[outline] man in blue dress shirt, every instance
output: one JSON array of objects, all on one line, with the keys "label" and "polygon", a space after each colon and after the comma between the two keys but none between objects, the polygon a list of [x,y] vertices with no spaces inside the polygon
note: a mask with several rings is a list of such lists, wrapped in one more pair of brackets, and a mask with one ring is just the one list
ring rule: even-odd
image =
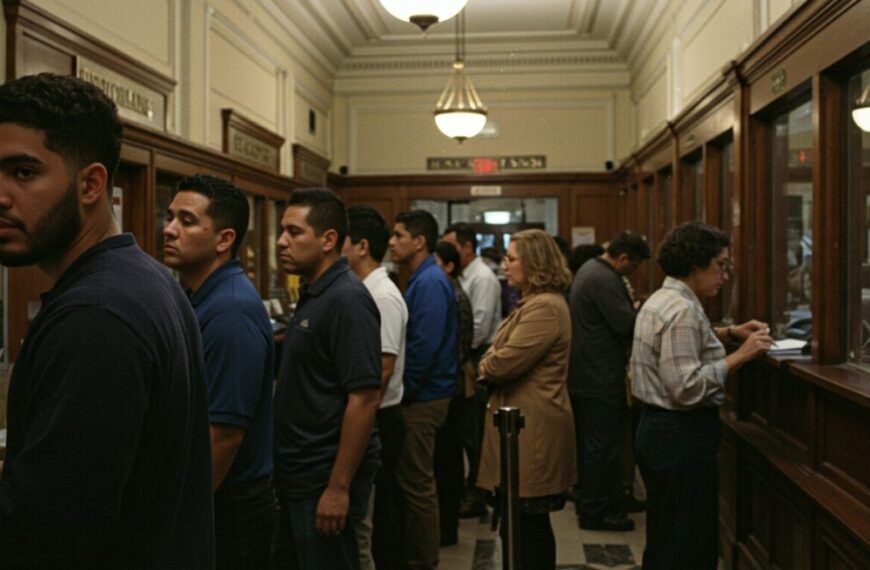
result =
[{"label": "man in blue dress shirt", "polygon": [[438,267],[433,254],[439,236],[437,222],[428,211],[415,210],[398,215],[388,247],[393,261],[407,265],[411,272],[405,299],[409,311],[404,378],[403,413],[406,424],[406,440],[398,468],[399,482],[405,492],[407,519],[406,539],[404,545],[408,569],[437,569],[440,540],[438,501],[434,476],[434,449],[436,433],[446,419],[450,400],[456,391],[457,357],[457,322],[454,291],[444,272]]}]

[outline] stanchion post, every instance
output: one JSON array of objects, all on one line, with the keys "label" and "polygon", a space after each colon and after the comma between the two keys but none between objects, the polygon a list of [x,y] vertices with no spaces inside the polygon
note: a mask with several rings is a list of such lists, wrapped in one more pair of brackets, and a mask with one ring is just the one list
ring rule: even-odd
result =
[{"label": "stanchion post", "polygon": [[519,455],[518,438],[520,430],[524,427],[524,419],[519,408],[513,407],[501,407],[494,415],[494,422],[499,431],[500,439],[500,465],[501,477],[500,481],[501,519],[504,530],[502,547],[503,555],[503,570],[521,570],[519,542],[520,538],[519,505]]}]

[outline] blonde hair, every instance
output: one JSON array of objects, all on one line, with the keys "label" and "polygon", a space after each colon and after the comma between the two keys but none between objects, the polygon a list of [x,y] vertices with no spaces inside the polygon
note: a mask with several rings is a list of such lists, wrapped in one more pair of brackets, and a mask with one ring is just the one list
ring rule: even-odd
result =
[{"label": "blonde hair", "polygon": [[511,242],[515,244],[519,258],[522,263],[528,286],[528,293],[535,293],[552,292],[563,293],[571,283],[572,278],[565,259],[554,240],[544,231],[537,229],[520,231],[512,236]]}]

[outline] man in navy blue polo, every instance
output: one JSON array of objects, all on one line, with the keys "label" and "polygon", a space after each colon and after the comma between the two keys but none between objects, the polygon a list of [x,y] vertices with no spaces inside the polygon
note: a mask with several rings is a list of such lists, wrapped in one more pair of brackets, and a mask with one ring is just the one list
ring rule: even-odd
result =
[{"label": "man in navy blue polo", "polygon": [[434,472],[434,450],[436,434],[446,419],[450,400],[456,392],[457,362],[457,325],[455,293],[445,274],[437,265],[433,254],[439,236],[437,221],[428,211],[415,210],[397,215],[389,247],[393,261],[409,266],[411,274],[405,296],[409,314],[407,329],[406,356],[404,375],[403,414],[406,425],[406,439],[398,467],[398,480],[405,494],[407,517],[406,539],[403,544],[407,566],[410,570],[437,569],[440,541],[438,500]]},{"label": "man in navy blue polo", "polygon": [[164,263],[178,272],[195,311],[202,335],[208,387],[212,466],[212,489],[214,493],[217,568],[264,568],[268,566],[271,540],[277,515],[275,495],[271,483],[272,461],[272,377],[274,344],[271,325],[258,293],[246,275],[236,255],[247,231],[249,208],[246,196],[229,181],[212,176],[198,175],[182,179],[168,209],[164,229]]},{"label": "man in navy blue polo", "polygon": [[355,521],[364,517],[379,460],[380,443],[373,430],[380,399],[382,373],[379,312],[371,295],[340,254],[348,229],[346,210],[340,199],[329,189],[312,188],[293,191],[281,221],[283,232],[278,241],[280,263],[287,272],[299,275],[305,280],[296,310],[285,334],[275,404],[275,485],[281,507],[273,554],[273,567],[300,569],[358,569],[360,561]]}]

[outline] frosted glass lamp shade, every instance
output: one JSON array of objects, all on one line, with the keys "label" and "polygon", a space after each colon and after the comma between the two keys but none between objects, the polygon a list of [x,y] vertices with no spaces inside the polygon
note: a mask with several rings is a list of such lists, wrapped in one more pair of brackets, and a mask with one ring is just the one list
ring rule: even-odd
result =
[{"label": "frosted glass lamp shade", "polygon": [[456,15],[467,4],[468,0],[379,0],[384,9],[398,19],[416,24],[424,31],[433,24],[447,20]]},{"label": "frosted glass lamp shade", "polygon": [[435,121],[438,128],[444,135],[461,141],[475,136],[480,133],[486,123],[487,117],[485,112],[477,111],[445,111],[445,112],[435,112]]}]

